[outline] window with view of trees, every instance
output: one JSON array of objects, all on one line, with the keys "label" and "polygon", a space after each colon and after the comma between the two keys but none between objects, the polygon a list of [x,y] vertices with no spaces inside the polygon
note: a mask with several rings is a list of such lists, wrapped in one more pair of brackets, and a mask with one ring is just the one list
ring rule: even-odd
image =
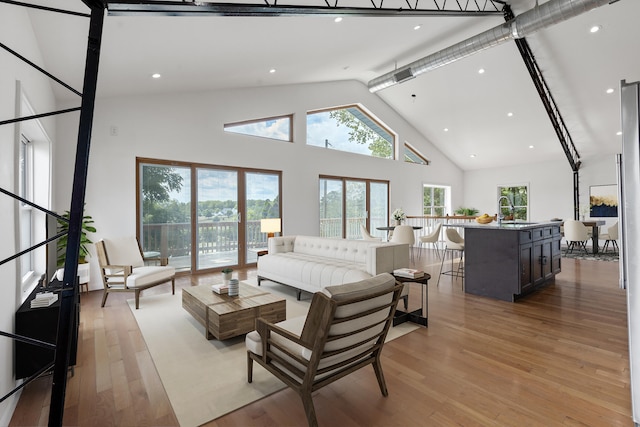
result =
[{"label": "window with view of trees", "polygon": [[406,162],[420,164],[425,165],[429,165],[430,162],[416,149],[409,144],[405,142],[404,149],[404,161]]},{"label": "window with view of trees", "polygon": [[319,184],[320,230],[320,237],[340,237],[350,239],[362,239],[362,234],[359,226],[364,225],[374,236],[385,237],[385,232],[375,229],[380,226],[386,226],[388,222],[388,182],[337,177],[320,177]]},{"label": "window with view of trees", "polygon": [[[257,249],[266,247],[266,235],[260,231],[260,219],[281,217],[280,199],[281,187],[281,172],[207,165],[138,159],[140,201],[139,206],[139,238],[143,251],[157,253],[169,258],[169,263],[179,271],[190,271],[216,269],[228,266],[241,266],[257,262]],[[192,206],[197,207],[193,213]]]},{"label": "window with view of trees", "polygon": [[292,114],[286,116],[274,117],[270,118],[251,120],[241,122],[225,124],[223,129],[227,132],[235,133],[273,139],[290,142],[292,141]]},{"label": "window with view of trees", "polygon": [[450,187],[427,185],[423,185],[423,214],[427,216],[445,216],[450,211],[449,207],[450,203]]},{"label": "window with view of trees", "polygon": [[384,158],[392,159],[394,155],[395,140],[396,136],[391,130],[364,110],[361,106],[355,105],[346,107],[307,112],[307,144],[315,146]]},{"label": "window with view of trees", "polygon": [[[498,197],[505,196],[509,198],[515,209],[513,219],[528,220],[528,185],[517,185],[515,186],[498,186]],[[501,213],[506,217],[511,215],[511,210],[509,205],[504,199],[501,203]]]}]

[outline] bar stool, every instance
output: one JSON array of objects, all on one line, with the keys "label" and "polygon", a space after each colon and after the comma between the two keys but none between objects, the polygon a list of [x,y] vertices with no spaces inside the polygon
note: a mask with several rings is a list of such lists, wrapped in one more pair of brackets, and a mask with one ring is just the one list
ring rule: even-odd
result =
[{"label": "bar stool", "polygon": [[[455,229],[447,227],[444,234],[445,238],[445,246],[441,264],[440,273],[438,276],[437,286],[439,286],[440,276],[443,275],[449,275],[456,278],[460,277],[464,280],[464,268],[463,264],[464,246],[464,240]],[[453,269],[453,254],[454,250],[460,252],[460,256],[457,268]],[[451,269],[447,271],[443,271],[444,263],[448,254],[449,252],[451,259]]]}]

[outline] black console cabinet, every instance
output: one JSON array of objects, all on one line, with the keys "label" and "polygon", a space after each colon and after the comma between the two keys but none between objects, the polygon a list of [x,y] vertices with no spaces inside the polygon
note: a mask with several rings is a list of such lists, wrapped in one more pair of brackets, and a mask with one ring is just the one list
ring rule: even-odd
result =
[{"label": "black console cabinet", "polygon": [[[38,292],[48,291],[53,292],[60,291],[62,283],[54,280],[46,289],[39,285],[28,297],[15,314],[15,334],[55,344],[57,336],[58,317],[60,312],[60,299],[48,307],[36,308],[31,309],[30,304]],[[46,365],[54,360],[54,351],[34,345],[15,341],[15,371],[16,379],[26,378],[36,373]],[[78,331],[79,323],[79,296],[74,307],[72,323],[73,327],[71,345],[71,350],[69,366],[74,366],[76,362]]]}]

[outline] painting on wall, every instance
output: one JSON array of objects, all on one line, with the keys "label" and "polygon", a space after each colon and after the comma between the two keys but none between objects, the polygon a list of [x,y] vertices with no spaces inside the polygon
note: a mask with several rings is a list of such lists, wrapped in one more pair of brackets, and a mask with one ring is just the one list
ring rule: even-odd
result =
[{"label": "painting on wall", "polygon": [[617,185],[613,184],[614,185],[606,185],[590,186],[590,217],[618,217],[618,198]]}]

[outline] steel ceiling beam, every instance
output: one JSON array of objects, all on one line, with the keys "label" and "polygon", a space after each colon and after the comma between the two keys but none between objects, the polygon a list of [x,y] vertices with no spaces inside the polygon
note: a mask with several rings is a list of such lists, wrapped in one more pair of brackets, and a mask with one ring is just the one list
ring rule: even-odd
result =
[{"label": "steel ceiling beam", "polygon": [[369,2],[362,0],[363,7],[341,6],[340,0],[325,0],[325,6],[312,6],[302,0],[279,1],[275,0],[264,0],[264,4],[255,4],[238,2],[170,1],[159,1],[121,0],[119,1],[109,1],[107,8],[110,16],[152,15],[165,16],[292,16],[296,17],[305,16],[337,16],[372,17],[427,16],[477,16],[502,15],[505,2],[501,0],[450,1],[444,0],[395,0],[391,6],[389,1],[381,0]]}]

